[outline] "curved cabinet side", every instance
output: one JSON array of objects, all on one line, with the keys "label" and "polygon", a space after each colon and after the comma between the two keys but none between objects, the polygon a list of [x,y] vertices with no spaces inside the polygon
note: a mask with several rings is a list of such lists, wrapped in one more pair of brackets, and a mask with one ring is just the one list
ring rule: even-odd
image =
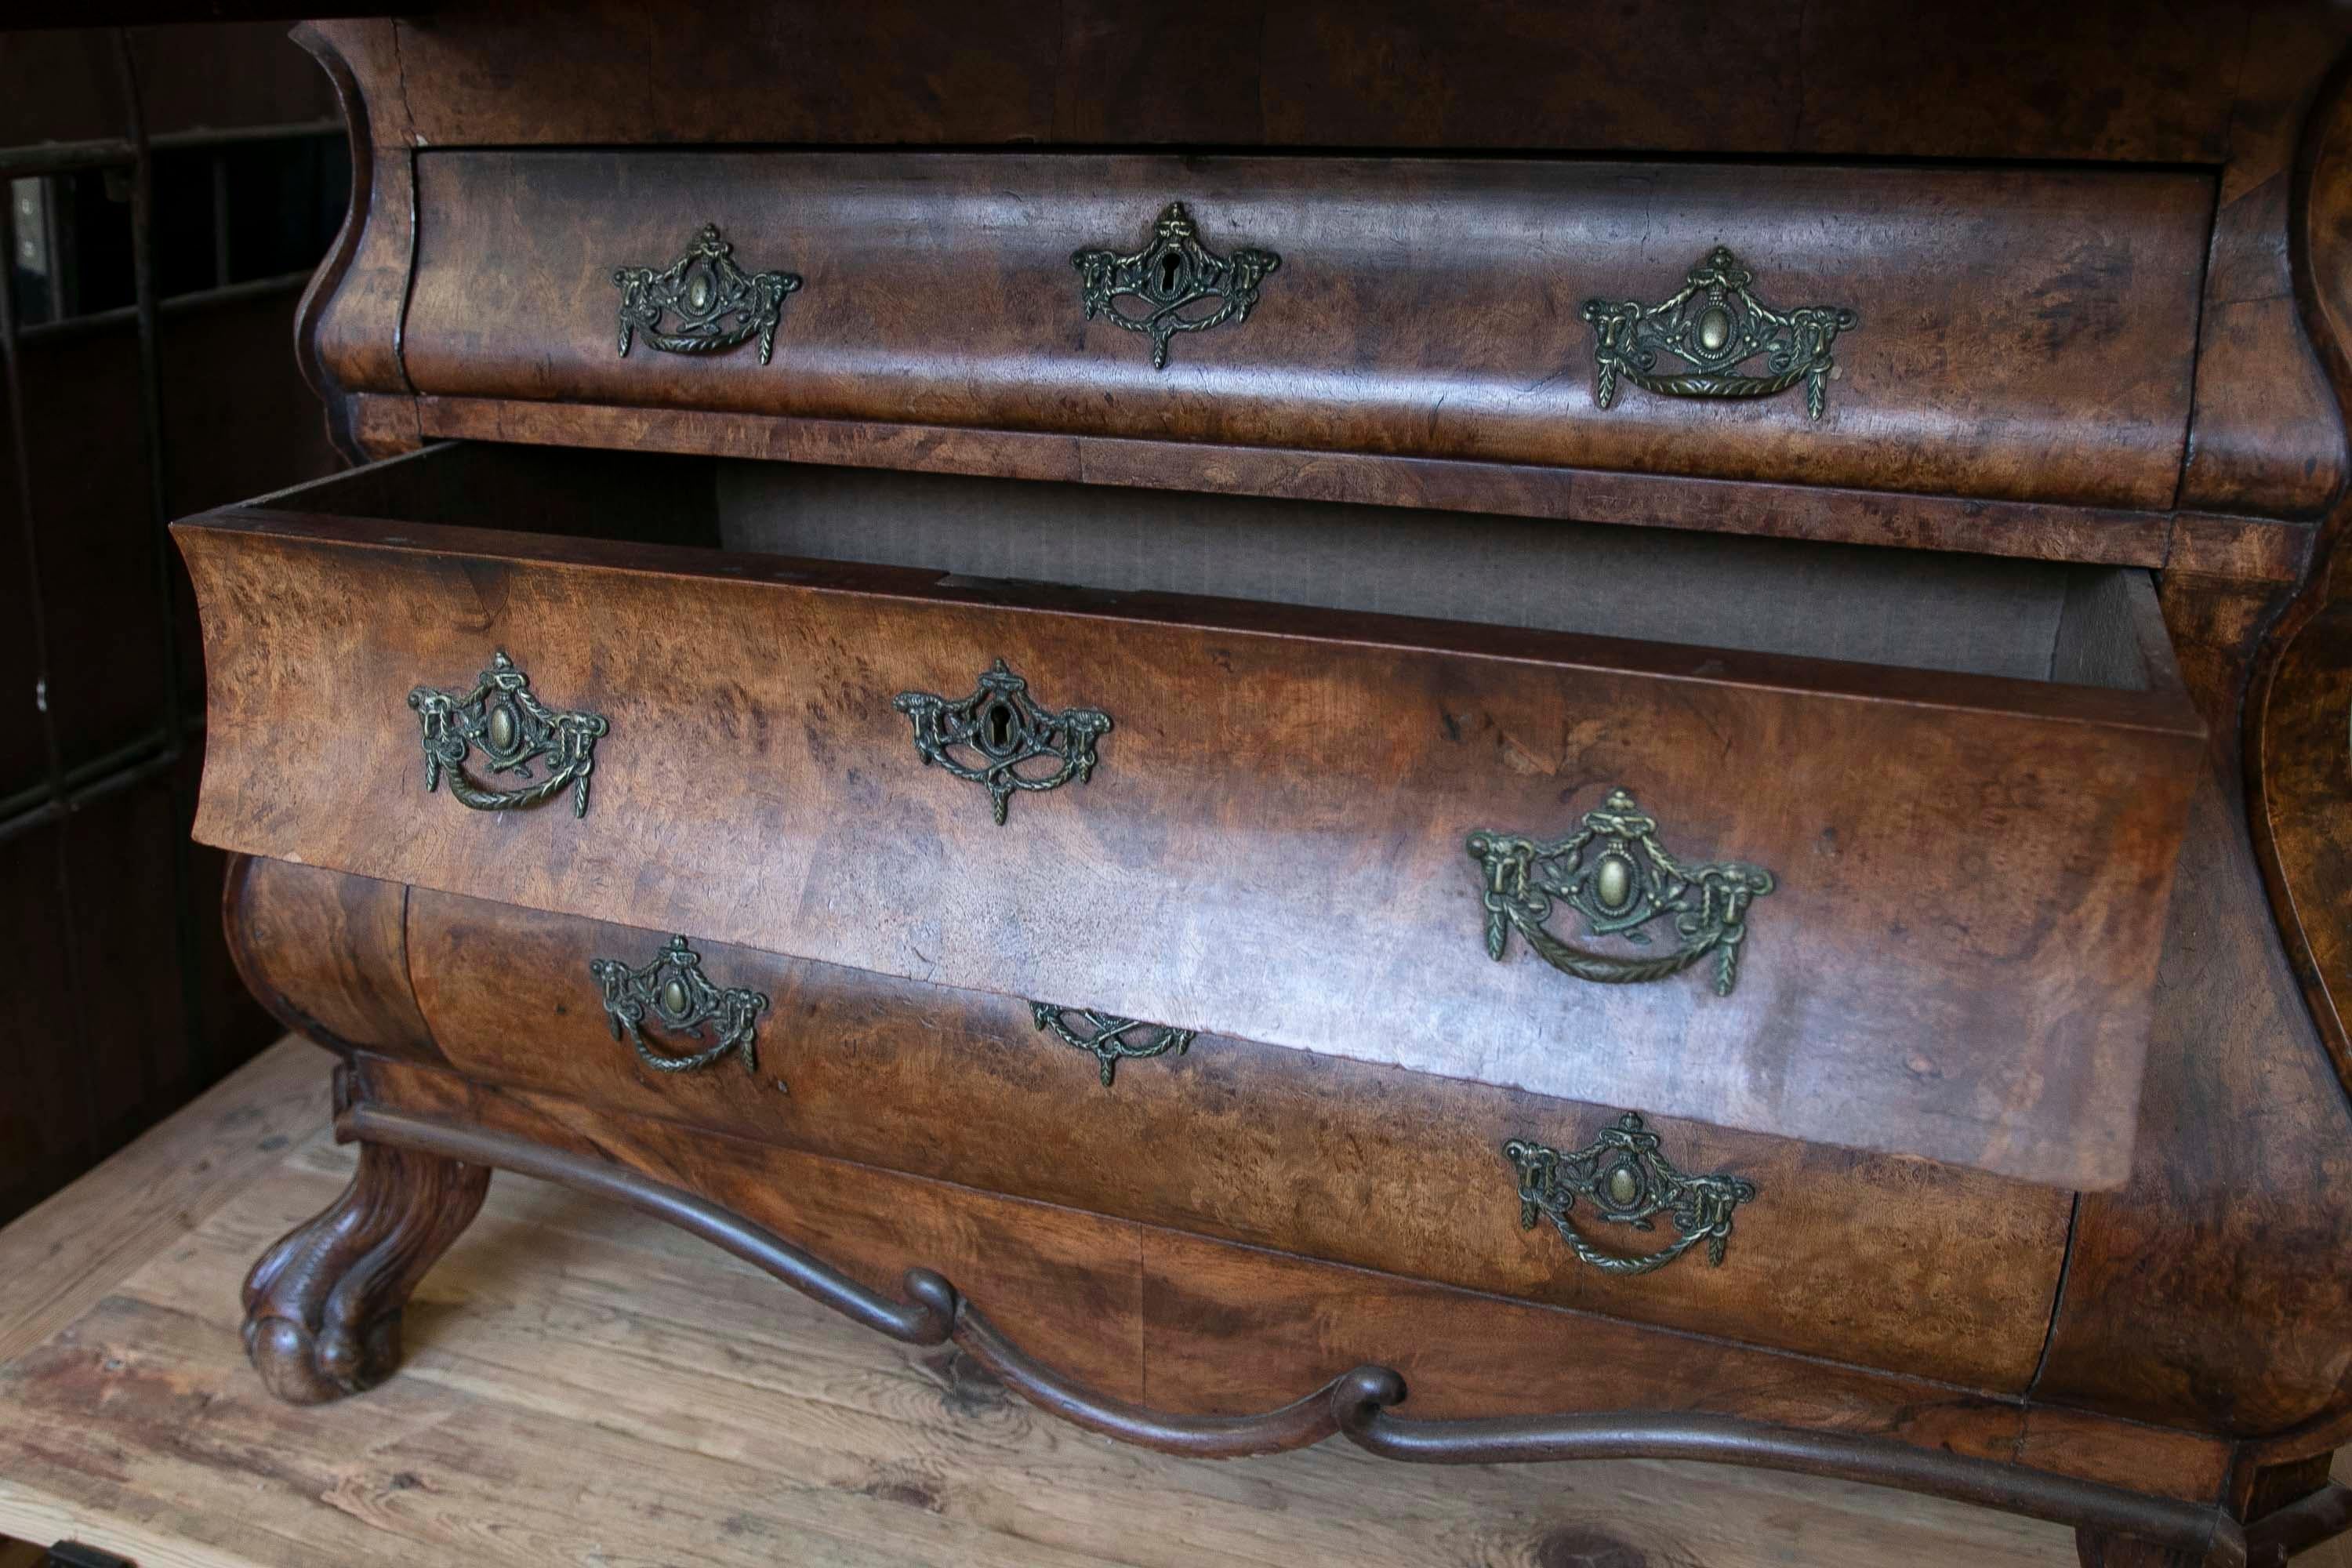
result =
[{"label": "curved cabinet side", "polygon": [[[2209,724],[2209,772],[2195,795],[2160,966],[2144,1089],[2137,1169],[2124,1190],[2082,1197],[2069,1268],[2036,1397],[2249,1438],[2248,1464],[2274,1464],[2327,1451],[2352,1397],[2352,1117],[2338,1079],[2342,1043],[2316,1033],[2294,971],[2308,964],[2291,917],[2283,938],[2271,915],[2293,910],[2265,826],[2273,809],[2262,768],[2263,701],[2283,646],[2326,597],[2320,575],[2290,605],[2288,591],[2168,571],[2161,596],[2187,681]],[[2345,188],[2343,158],[2352,150],[2347,62],[2338,62],[2318,94],[2297,161],[2290,236],[2306,327],[2343,402],[2352,385],[2341,325],[2351,319],[2352,192]],[[2332,540],[2347,514],[2340,496],[2325,531]]]},{"label": "curved cabinet side", "polygon": [[[2352,985],[2352,837],[2336,820],[2352,794],[2352,750],[2347,750],[2347,683],[2352,675],[2352,552],[2343,547],[2352,488],[2340,489],[2320,529],[2313,568],[2268,637],[2247,699],[2247,783],[2254,839],[2284,941],[2340,1080],[2352,1093],[2352,1038],[2347,1032],[2342,992]],[[2304,325],[2348,424],[2352,424],[2352,54],[2347,54],[2328,79],[2306,130],[2297,163],[2289,224],[2296,297]]]},{"label": "curved cabinet side", "polygon": [[225,887],[224,914],[228,943],[241,976],[252,994],[289,1028],[345,1057],[362,1051],[438,1064],[444,1059],[415,1005],[408,971],[405,926],[407,889],[403,886],[277,860],[239,855],[233,857]]},{"label": "curved cabinet side", "polygon": [[386,19],[305,23],[292,35],[319,62],[334,84],[349,132],[352,173],[351,202],[341,227],[307,289],[296,317],[296,354],[309,383],[325,405],[331,437],[341,454],[354,463],[419,446],[410,414],[404,429],[388,426],[380,405],[370,418],[358,394],[414,395],[403,363],[401,339],[415,241],[413,142],[399,80],[394,25]]}]

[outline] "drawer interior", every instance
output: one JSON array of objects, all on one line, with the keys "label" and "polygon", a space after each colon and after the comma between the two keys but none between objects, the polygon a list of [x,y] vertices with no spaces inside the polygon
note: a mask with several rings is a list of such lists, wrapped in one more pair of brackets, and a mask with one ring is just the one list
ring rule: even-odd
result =
[{"label": "drawer interior", "polygon": [[944,578],[1048,584],[1127,594],[1177,594],[1456,621],[2120,690],[2168,689],[2177,680],[2164,651],[2137,634],[2133,601],[2153,599],[2147,571],[1383,507],[690,457],[458,442],[264,500],[344,515],[709,548],[938,571]]}]

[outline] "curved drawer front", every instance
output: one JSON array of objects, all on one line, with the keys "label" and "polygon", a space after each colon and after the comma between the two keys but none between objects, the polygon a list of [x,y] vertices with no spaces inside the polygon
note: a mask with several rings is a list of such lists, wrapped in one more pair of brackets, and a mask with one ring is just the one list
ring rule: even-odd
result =
[{"label": "curved drawer front", "polygon": [[[230,848],[892,974],[1758,1131],[1925,1156],[2079,1188],[2113,1184],[2127,1168],[2148,991],[2199,729],[2174,684],[2145,581],[2121,605],[2157,682],[2144,692],[2063,687],[1226,601],[962,584],[925,572],[256,512],[180,525],[205,620],[211,723],[198,835]],[[582,758],[500,682],[521,680],[542,712],[601,725],[580,791],[526,787]],[[535,795],[534,802],[483,810],[483,785]]]},{"label": "curved drawer front", "polygon": [[1453,458],[2145,508],[2170,506],[2184,438],[2211,180],[2194,174],[1459,161],[896,153],[427,151],[418,156],[416,274],[400,344],[407,379],[418,393]]},{"label": "curved drawer front", "polygon": [[[1620,1111],[1202,1035],[1160,1054],[1121,1059],[1107,1086],[1094,1056],[1038,1022],[1028,1001],[959,992],[693,939],[685,947],[711,986],[766,1001],[747,1053],[715,1016],[687,1032],[615,1019],[605,963],[617,952],[637,963],[677,949],[671,936],[417,890],[408,904],[409,968],[436,1044],[466,1076],[885,1167],[1346,1263],[1995,1390],[2022,1392],[2037,1358],[2063,1250],[2069,1195],[1964,1171],[1650,1119],[1641,1128],[1669,1163],[1697,1180],[1747,1184],[1714,1265],[1705,1240],[1654,1271],[1622,1277],[1595,1263],[1654,1256],[1686,1233],[1665,1213],[1646,1232],[1598,1215],[1625,1162],[1611,1159],[1569,1215],[1592,1259],[1548,1222],[1523,1229],[1519,1178],[1505,1145],[1538,1140],[1569,1152],[1620,1128]],[[1069,1034],[1091,1037],[1090,1020],[1071,1009]]]}]

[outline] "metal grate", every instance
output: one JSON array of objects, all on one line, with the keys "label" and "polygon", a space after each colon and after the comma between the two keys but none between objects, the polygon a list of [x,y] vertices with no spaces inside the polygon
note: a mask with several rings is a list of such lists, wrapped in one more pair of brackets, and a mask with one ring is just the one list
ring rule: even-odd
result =
[{"label": "metal grate", "polygon": [[[21,637],[31,646],[32,690],[0,693],[0,721],[19,728],[15,776],[0,776],[0,847],[141,784],[168,789],[178,824],[191,819],[191,752],[201,743],[201,704],[189,700],[174,557],[164,537],[174,476],[161,340],[171,321],[248,294],[291,294],[325,250],[341,216],[351,174],[341,123],[320,121],[149,136],[140,58],[127,31],[104,34],[124,120],[119,138],[0,149],[0,394],[6,398],[0,448],[16,483],[0,495],[0,531],[13,517],[16,562],[27,585]],[[135,347],[135,391],[101,416],[135,422],[146,469],[147,557],[124,571],[152,577],[154,625],[142,611],[106,636],[143,645],[141,693],[152,683],[158,700],[137,710],[89,756],[81,732],[62,736],[55,702],[61,629],[89,608],[51,600],[42,571],[44,548],[72,550],[58,531],[70,520],[41,515],[41,497],[71,477],[28,436],[28,413],[58,390],[38,384],[48,345],[84,334],[126,339]],[[199,921],[211,919],[218,889],[196,887],[195,854],[184,831],[173,834],[169,866],[153,865],[152,886],[77,887],[65,833],[55,834],[56,859],[33,862],[55,879],[47,917],[71,933],[108,899],[170,900],[189,1092],[226,1068],[206,1026]],[[76,942],[66,942],[62,984],[72,996],[104,980]],[[0,32],[0,68],[5,65],[11,39]]]}]

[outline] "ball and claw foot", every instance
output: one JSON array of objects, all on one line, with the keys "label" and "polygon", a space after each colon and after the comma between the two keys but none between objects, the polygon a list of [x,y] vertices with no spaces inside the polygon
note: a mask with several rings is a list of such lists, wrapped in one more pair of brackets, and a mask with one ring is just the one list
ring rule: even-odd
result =
[{"label": "ball and claw foot", "polygon": [[244,1286],[244,1338],[249,1359],[267,1387],[279,1399],[297,1405],[324,1404],[381,1383],[399,1363],[402,1310],[418,1282],[479,1211],[490,1175],[488,1168],[381,1145],[362,1144],[352,1182],[334,1204],[266,1250]]}]

